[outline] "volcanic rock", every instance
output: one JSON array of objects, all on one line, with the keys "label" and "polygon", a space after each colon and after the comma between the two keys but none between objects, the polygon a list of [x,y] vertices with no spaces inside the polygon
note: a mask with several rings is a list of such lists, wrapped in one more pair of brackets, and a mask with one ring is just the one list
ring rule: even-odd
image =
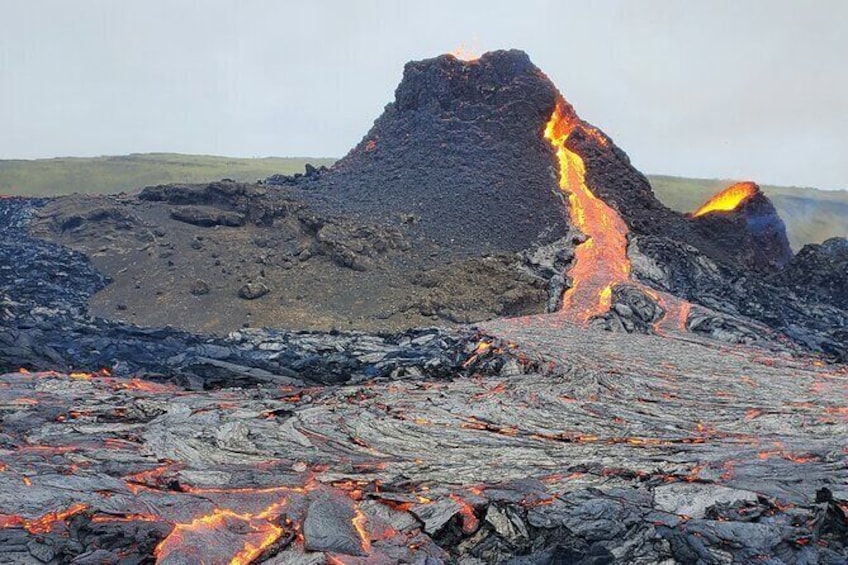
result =
[{"label": "volcanic rock", "polygon": [[[657,206],[625,156],[606,136],[582,121],[562,143],[587,163],[587,181],[625,218],[631,234],[618,231],[624,274],[603,289],[612,308],[582,325],[558,315],[492,320],[484,328],[428,328],[385,333],[246,330],[217,336],[98,317],[86,308],[94,292],[128,306],[122,315],[166,309],[170,320],[204,313],[193,321],[200,327],[217,317],[240,323],[230,310],[244,281],[269,281],[289,302],[315,300],[304,318],[331,312],[330,321],[403,319],[405,325],[432,315],[459,321],[558,308],[579,248],[592,234],[577,234],[566,217],[551,147],[510,142],[538,140],[557,93],[520,52],[499,52],[469,63],[446,57],[409,65],[396,99],[368,137],[338,167],[274,185],[222,183],[152,187],[135,196],[0,202],[0,560],[18,563],[192,563],[196,562],[545,563],[844,563],[848,555],[845,370],[810,351],[846,360],[846,312],[840,302],[844,239],[809,248],[779,273],[779,224],[758,233],[747,220],[771,215],[732,209],[723,221],[687,217]],[[243,225],[203,227],[172,218],[171,210],[199,210],[213,218],[239,216]],[[793,276],[820,266],[805,295],[792,291]],[[431,191],[415,199],[403,158]],[[519,195],[516,169],[538,188]],[[383,200],[378,176],[404,198]],[[190,293],[213,280],[220,296]],[[277,326],[286,310],[265,299]],[[453,158],[441,143],[454,143],[465,156]],[[444,153],[447,172],[426,162]],[[549,162],[544,183],[533,162]],[[502,207],[498,187],[518,208]],[[731,234],[716,238],[713,230],[724,223]]]},{"label": "volcanic rock", "polygon": [[809,244],[803,247],[784,270],[770,279],[790,290],[797,295],[813,301],[829,304],[848,310],[848,238],[832,238],[820,244]]},{"label": "volcanic rock", "polygon": [[243,299],[248,300],[253,300],[264,296],[270,292],[268,286],[261,282],[250,282],[242,286],[238,291],[238,296]]},{"label": "volcanic rock", "polygon": [[190,291],[191,294],[197,296],[202,296],[207,294],[211,291],[208,283],[202,280],[197,280],[192,285]]},{"label": "volcanic rock", "polygon": [[365,550],[354,526],[355,514],[348,498],[337,498],[323,497],[314,501],[310,506],[303,527],[304,540],[306,549],[312,551],[324,551],[359,556],[368,555]]},{"label": "volcanic rock", "polygon": [[318,188],[310,188],[309,195],[333,210],[342,210],[368,218],[415,217],[411,230],[414,238],[434,242],[453,251],[470,255],[489,252],[520,251],[537,244],[549,243],[565,235],[569,224],[563,214],[563,198],[557,184],[551,150],[541,135],[556,100],[556,88],[522,51],[489,52],[474,62],[464,62],[449,55],[407,64],[393,100],[360,143],[318,179]]},{"label": "volcanic rock", "polygon": [[244,225],[245,221],[245,217],[237,212],[209,209],[193,206],[186,206],[178,208],[173,208],[170,213],[171,217],[176,220],[202,227],[224,226],[235,227]]}]

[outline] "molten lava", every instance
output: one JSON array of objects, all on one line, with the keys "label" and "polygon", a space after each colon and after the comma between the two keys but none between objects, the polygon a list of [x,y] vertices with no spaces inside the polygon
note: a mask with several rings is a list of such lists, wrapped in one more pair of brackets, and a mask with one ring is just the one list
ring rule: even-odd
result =
[{"label": "molten lava", "polygon": [[[238,513],[228,509],[216,508],[212,513],[199,517],[188,523],[178,523],[167,537],[156,547],[155,554],[158,561],[166,560],[170,554],[177,552],[197,558],[198,563],[226,562],[232,565],[247,565],[259,556],[283,534],[284,529],[273,521],[284,511],[287,501],[283,499],[257,514]],[[224,555],[228,556],[225,561],[220,561]]]},{"label": "molten lava", "polygon": [[472,62],[478,60],[480,56],[479,52],[475,49],[467,48],[463,45],[459,45],[455,50],[449,53],[458,59],[467,62]]},{"label": "molten lava", "polygon": [[712,197],[692,214],[695,218],[711,212],[722,211],[732,211],[758,192],[758,186],[752,182],[741,182],[728,187]]},{"label": "molten lava", "polygon": [[604,202],[595,196],[586,183],[584,161],[578,154],[567,147],[567,139],[577,129],[590,136],[603,141],[602,145],[606,145],[606,141],[595,129],[584,125],[565,101],[560,98],[543,134],[554,148],[560,165],[559,187],[569,195],[571,222],[589,238],[576,249],[574,265],[568,273],[572,280],[572,287],[564,294],[562,313],[568,317],[582,323],[609,310],[613,288],[618,284],[627,282],[630,278],[631,266],[626,254],[628,229],[618,214]]}]

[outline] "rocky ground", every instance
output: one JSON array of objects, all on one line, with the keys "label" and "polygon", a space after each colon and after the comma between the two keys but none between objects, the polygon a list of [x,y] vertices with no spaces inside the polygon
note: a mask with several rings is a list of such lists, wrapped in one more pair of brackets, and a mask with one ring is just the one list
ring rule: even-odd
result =
[{"label": "rocky ground", "polygon": [[[680,563],[698,562],[843,563],[848,557],[848,464],[845,367],[795,353],[765,328],[699,307],[666,313],[671,323],[656,323],[655,304],[636,287],[616,289],[613,314],[589,329],[576,327],[559,315],[499,320],[477,330],[420,330],[384,335],[246,329],[221,337],[139,327],[88,316],[85,302],[107,283],[83,256],[57,244],[20,235],[37,210],[26,200],[3,202],[2,253],[17,260],[3,263],[0,399],[0,556],[8,563],[459,563]],[[602,331],[638,321],[662,335]],[[742,334],[759,346],[728,345]]]},{"label": "rocky ground", "polygon": [[[199,392],[101,373],[12,373],[0,377],[0,410],[4,421],[3,471],[0,475],[0,550],[9,563],[142,563],[157,558],[159,563],[238,562],[289,563],[495,563],[731,563],[843,563],[848,557],[848,467],[845,369],[741,347],[727,348],[689,338],[627,335],[573,328],[555,318],[494,323],[485,329],[515,342],[516,363],[462,378],[370,379],[355,385],[307,387],[273,384]],[[502,356],[501,347],[484,339],[467,356],[471,363]]]},{"label": "rocky ground", "polygon": [[459,324],[498,316],[543,312],[548,299],[548,281],[521,267],[520,255],[510,250],[469,256],[459,247],[451,248],[413,238],[406,217],[368,224],[348,218],[318,213],[293,190],[223,182],[209,185],[150,187],[136,195],[67,197],[48,202],[37,211],[32,234],[56,242],[88,255],[95,268],[109,278],[109,284],[90,301],[92,314],[151,327],[169,325],[189,331],[223,334],[244,327],[284,327],[292,329],[395,330],[434,324]]}]

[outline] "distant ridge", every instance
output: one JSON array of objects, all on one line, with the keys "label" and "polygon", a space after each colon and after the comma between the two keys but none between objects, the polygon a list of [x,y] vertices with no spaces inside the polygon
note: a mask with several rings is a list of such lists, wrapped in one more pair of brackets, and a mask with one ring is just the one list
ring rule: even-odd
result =
[{"label": "distant ridge", "polygon": [[[121,156],[83,157],[65,157],[31,160],[0,160],[0,195],[52,196],[77,192],[94,194],[127,191],[145,186],[173,182],[206,182],[228,177],[238,181],[252,181],[278,173],[291,174],[303,171],[306,163],[329,166],[334,162],[334,158],[286,157],[239,158],[220,156],[167,153],[139,153]],[[769,196],[786,224],[791,244],[796,251],[806,243],[819,243],[831,237],[848,235],[848,191],[826,191],[813,188],[761,185],[762,190]],[[729,180],[688,178],[663,175],[647,175],[655,193],[663,203],[677,211],[693,211],[709,197],[734,181]]]},{"label": "distant ridge", "polygon": [[31,160],[0,160],[0,195],[52,196],[75,193],[99,194],[133,190],[145,186],[169,183],[201,183],[228,178],[243,182],[252,182],[276,173],[291,174],[303,171],[306,163],[311,163],[317,166],[333,164],[333,158],[292,157],[237,158],[221,156],[166,153],[136,153],[128,155],[91,157],[65,157]]}]

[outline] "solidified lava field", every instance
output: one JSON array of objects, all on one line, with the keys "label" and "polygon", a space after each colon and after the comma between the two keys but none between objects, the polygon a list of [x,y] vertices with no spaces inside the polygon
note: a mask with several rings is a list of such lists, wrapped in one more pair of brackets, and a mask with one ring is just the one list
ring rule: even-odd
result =
[{"label": "solidified lava field", "polygon": [[527,55],[515,50],[488,53],[470,62],[447,56],[407,64],[393,101],[358,145],[334,167],[247,184],[164,185],[115,196],[0,201],[0,563],[94,564],[685,563],[848,563],[848,241],[837,238],[792,254],[778,213],[753,181],[729,187],[693,215],[675,213],[656,201],[646,180],[608,136],[583,120]]}]

